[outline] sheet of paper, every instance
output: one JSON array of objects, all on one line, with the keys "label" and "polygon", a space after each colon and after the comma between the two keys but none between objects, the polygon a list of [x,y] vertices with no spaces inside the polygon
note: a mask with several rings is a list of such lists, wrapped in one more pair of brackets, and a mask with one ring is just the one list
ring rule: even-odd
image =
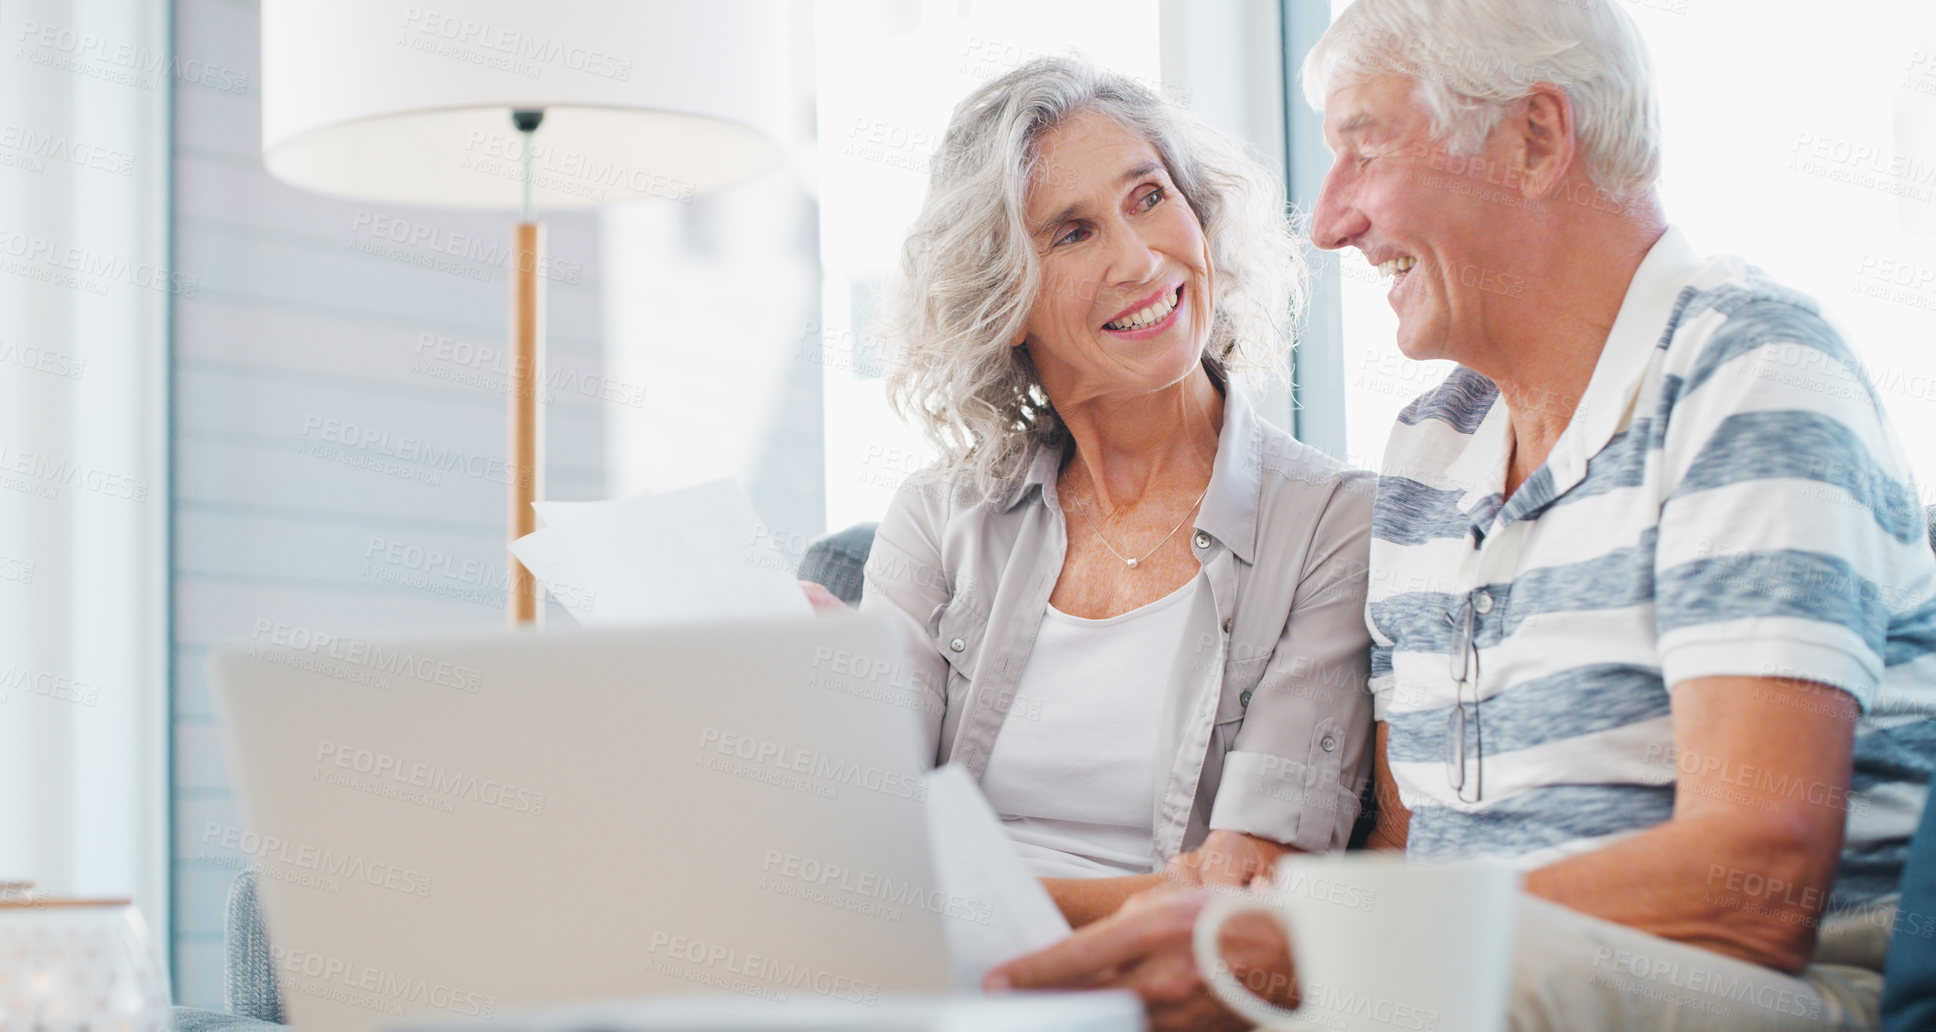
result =
[{"label": "sheet of paper", "polygon": [[983,976],[998,964],[1049,945],[1067,936],[1072,930],[1050,896],[1020,858],[988,802],[964,768],[952,763],[927,773],[926,815],[937,883],[948,899],[961,901],[960,916],[945,916],[942,922],[957,990],[979,991]]},{"label": "sheet of paper", "polygon": [[665,494],[644,494],[620,500],[581,503],[539,502],[535,507],[545,527],[510,544],[511,551],[582,625],[601,626],[811,615],[811,608],[771,535],[764,532],[749,500],[732,480],[721,480]]}]

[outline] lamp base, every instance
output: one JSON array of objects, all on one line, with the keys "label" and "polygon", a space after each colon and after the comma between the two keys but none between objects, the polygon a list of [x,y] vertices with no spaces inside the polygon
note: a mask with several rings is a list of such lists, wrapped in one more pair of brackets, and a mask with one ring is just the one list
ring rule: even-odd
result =
[{"label": "lamp base", "polygon": [[[543,453],[543,411],[541,390],[544,382],[543,281],[539,273],[544,242],[542,226],[534,221],[521,221],[513,228],[510,353],[513,358],[509,388],[509,443],[507,467],[509,486],[509,535],[512,542],[538,529],[533,503],[542,495]],[[507,552],[509,620],[512,627],[537,626],[541,588],[532,573]]]}]

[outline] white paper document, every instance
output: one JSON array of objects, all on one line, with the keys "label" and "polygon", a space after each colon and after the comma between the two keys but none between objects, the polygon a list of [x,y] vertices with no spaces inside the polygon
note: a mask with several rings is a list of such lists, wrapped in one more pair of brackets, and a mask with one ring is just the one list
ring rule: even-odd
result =
[{"label": "white paper document", "polygon": [[602,502],[539,502],[534,505],[545,527],[510,544],[510,550],[581,624],[599,626],[755,619],[811,615],[812,609],[770,533],[765,533],[749,501],[733,480],[720,480],[677,491]]},{"label": "white paper document", "polygon": [[945,916],[942,923],[956,987],[960,991],[978,992],[985,973],[1007,960],[1045,947],[1069,935],[1071,928],[1043,886],[1028,870],[978,786],[961,766],[952,763],[927,773],[926,815],[936,882],[949,899],[963,901],[959,916]]}]

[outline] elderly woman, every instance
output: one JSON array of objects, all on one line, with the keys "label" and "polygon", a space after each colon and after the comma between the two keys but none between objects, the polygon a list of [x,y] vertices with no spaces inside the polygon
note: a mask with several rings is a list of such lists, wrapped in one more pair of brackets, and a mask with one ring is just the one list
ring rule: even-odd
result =
[{"label": "elderly woman", "polygon": [[940,466],[903,486],[877,529],[861,609],[894,621],[915,641],[915,681],[932,693],[924,730],[936,761],[962,763],[981,785],[1017,845],[1075,924],[1105,915],[1167,867],[1183,877],[1244,882],[1285,851],[1342,849],[1353,826],[1369,761],[1368,637],[1363,610],[1373,479],[1300,444],[1253,412],[1238,383],[1282,368],[1298,270],[1280,193],[1267,173],[1197,118],[1126,79],[1065,58],[1036,60],[984,86],[959,106],[936,159],[928,197],[903,250],[903,280],[888,307],[891,400],[941,451]]}]

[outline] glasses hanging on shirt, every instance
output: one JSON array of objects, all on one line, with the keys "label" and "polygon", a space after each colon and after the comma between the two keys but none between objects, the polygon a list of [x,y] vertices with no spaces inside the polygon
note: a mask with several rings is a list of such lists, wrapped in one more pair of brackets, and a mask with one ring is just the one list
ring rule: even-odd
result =
[{"label": "glasses hanging on shirt", "polygon": [[[1449,785],[1461,802],[1476,803],[1482,798],[1482,734],[1479,718],[1479,656],[1475,633],[1477,616],[1474,598],[1476,592],[1468,592],[1456,611],[1446,614],[1454,629],[1454,640],[1449,651],[1449,673],[1455,685],[1455,704],[1448,715],[1446,768]],[[1469,685],[1471,696],[1470,711],[1465,700]]]}]

